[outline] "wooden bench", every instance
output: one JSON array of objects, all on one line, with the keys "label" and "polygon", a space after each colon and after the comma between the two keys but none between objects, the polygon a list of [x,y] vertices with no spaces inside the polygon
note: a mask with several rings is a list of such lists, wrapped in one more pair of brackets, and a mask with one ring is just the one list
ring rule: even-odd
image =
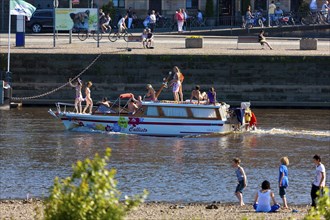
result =
[{"label": "wooden bench", "polygon": [[258,36],[238,36],[237,43],[237,50],[238,48],[238,44],[241,43],[259,43],[259,41]]}]

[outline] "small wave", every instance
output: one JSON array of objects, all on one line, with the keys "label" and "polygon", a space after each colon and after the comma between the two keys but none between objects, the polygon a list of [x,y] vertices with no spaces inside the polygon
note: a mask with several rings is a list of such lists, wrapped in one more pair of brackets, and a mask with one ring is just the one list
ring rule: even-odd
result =
[{"label": "small wave", "polygon": [[251,133],[259,134],[274,135],[279,135],[295,137],[302,138],[313,138],[322,139],[324,138],[328,140],[329,138],[330,140],[330,131],[309,130],[295,130],[283,129],[273,128],[269,130],[258,129],[254,131],[251,131]]}]

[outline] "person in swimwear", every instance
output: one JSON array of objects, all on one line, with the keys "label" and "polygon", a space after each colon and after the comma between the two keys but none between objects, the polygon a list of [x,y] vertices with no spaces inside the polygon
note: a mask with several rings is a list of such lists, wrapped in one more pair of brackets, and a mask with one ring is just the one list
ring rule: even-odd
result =
[{"label": "person in swimwear", "polygon": [[128,103],[128,110],[129,110],[128,114],[133,115],[135,114],[137,109],[138,109],[140,108],[136,105],[138,104],[135,104],[135,101],[132,97]]},{"label": "person in swimwear", "polygon": [[173,67],[173,72],[174,74],[173,79],[174,81],[179,80],[180,82],[179,92],[178,93],[180,97],[181,102],[183,102],[183,93],[182,84],[184,80],[184,76],[181,72],[179,68],[176,66]]},{"label": "person in swimwear", "polygon": [[208,92],[207,95],[208,99],[208,103],[211,104],[215,105],[216,103],[216,93],[214,88],[212,87],[211,87]]},{"label": "person in swimwear", "polygon": [[76,83],[72,84],[72,80],[71,77],[69,80],[69,84],[70,86],[75,88],[76,92],[75,103],[75,109],[76,113],[82,113],[82,104],[81,106],[82,101],[84,101],[84,99],[83,99],[81,89],[82,91],[82,85],[83,85],[81,80],[78,78]]},{"label": "person in swimwear", "polygon": [[181,85],[181,83],[179,79],[173,79],[171,85],[169,86],[172,86],[173,95],[174,97],[174,101],[178,102],[180,101],[179,97],[179,93]]},{"label": "person in swimwear", "polygon": [[200,90],[200,86],[198,85],[197,84],[194,90],[192,90],[190,99],[190,103],[193,103],[192,99],[195,98],[197,99],[198,103],[199,105],[200,103],[200,101],[208,99],[207,98],[207,96],[205,92],[201,93]]},{"label": "person in swimwear", "polygon": [[93,113],[92,112],[93,104],[93,102],[91,98],[91,94],[90,87],[92,86],[92,82],[90,80],[87,84],[87,85],[85,89],[85,95],[86,105],[83,111],[84,115],[86,112],[87,108],[89,108],[89,114]]},{"label": "person in swimwear", "polygon": [[145,101],[157,101],[155,90],[153,88],[151,84],[147,84],[146,88],[148,92],[147,93],[144,98]]}]

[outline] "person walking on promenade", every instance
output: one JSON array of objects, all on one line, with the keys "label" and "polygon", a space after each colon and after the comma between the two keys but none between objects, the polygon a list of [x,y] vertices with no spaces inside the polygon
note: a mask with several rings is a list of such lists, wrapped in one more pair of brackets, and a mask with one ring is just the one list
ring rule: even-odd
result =
[{"label": "person walking on promenade", "polygon": [[272,27],[273,25],[274,20],[275,22],[275,14],[276,4],[275,6],[274,1],[271,1],[271,4],[270,4],[268,9],[269,13],[269,23]]},{"label": "person walking on promenade", "polygon": [[149,25],[152,33],[153,33],[156,25],[156,17],[155,12],[153,9],[150,15],[150,21]]},{"label": "person walking on promenade", "polygon": [[174,66],[173,69],[174,74],[173,79],[175,80],[179,80],[180,82],[179,93],[179,97],[182,103],[183,101],[183,93],[182,84],[184,80],[184,76],[183,74],[177,66]]},{"label": "person walking on promenade", "polygon": [[316,169],[315,178],[313,182],[312,183],[311,193],[312,203],[312,207],[315,207],[316,209],[316,200],[319,195],[317,195],[317,193],[318,191],[321,195],[323,191],[324,186],[325,188],[326,176],[326,172],[325,167],[321,162],[321,157],[318,155],[314,155],[313,159],[315,166],[316,164]]},{"label": "person walking on promenade", "polygon": [[175,18],[176,22],[177,20],[178,32],[181,33],[183,32],[182,27],[183,29],[184,20],[184,16],[182,12],[182,9],[179,9],[178,13],[176,13],[176,20]]},{"label": "person walking on promenade", "polygon": [[[261,190],[257,190],[259,191],[256,193],[254,204],[253,206],[257,213],[258,212],[273,212],[277,211],[280,207],[280,206],[276,201],[274,195],[274,194],[271,190],[269,181],[266,180],[262,182]],[[272,198],[272,200],[274,205],[272,207],[270,204]]]},{"label": "person walking on promenade", "polygon": [[287,166],[289,165],[289,161],[288,157],[282,157],[280,160],[281,164],[279,168],[279,194],[283,201],[283,207],[284,209],[288,209],[288,207],[286,197],[286,188],[287,188],[289,184],[288,175],[288,170]]},{"label": "person walking on promenade", "polygon": [[83,97],[82,96],[82,81],[78,78],[76,83],[74,84],[73,85],[72,80],[70,77],[69,82],[69,84],[70,86],[75,88],[76,92],[75,103],[75,109],[76,113],[82,113],[82,104],[81,106],[82,101],[84,101]]},{"label": "person walking on promenade", "polygon": [[133,14],[132,9],[130,6],[129,9],[127,11],[128,23],[127,27],[129,28],[127,29],[131,29],[131,28],[133,21]]},{"label": "person walking on promenade", "polygon": [[247,184],[247,178],[244,169],[240,165],[241,160],[238,158],[234,158],[233,161],[233,167],[238,169],[235,170],[235,172],[237,177],[238,183],[237,188],[236,186],[235,194],[239,201],[241,207],[245,205],[243,199],[243,189],[246,188]]},{"label": "person walking on promenade", "polygon": [[[270,50],[274,50],[273,49],[270,45],[266,40],[265,36],[264,35],[264,30],[261,30],[258,36],[258,40],[261,45],[264,46],[265,43],[269,48]],[[262,49],[264,49],[263,46]]]},{"label": "person walking on promenade", "polygon": [[91,114],[92,113],[93,103],[91,96],[91,92],[90,89],[92,85],[92,83],[90,80],[87,84],[87,85],[85,89],[85,95],[86,105],[83,111],[84,115],[86,112],[87,108],[89,108],[89,114]]}]

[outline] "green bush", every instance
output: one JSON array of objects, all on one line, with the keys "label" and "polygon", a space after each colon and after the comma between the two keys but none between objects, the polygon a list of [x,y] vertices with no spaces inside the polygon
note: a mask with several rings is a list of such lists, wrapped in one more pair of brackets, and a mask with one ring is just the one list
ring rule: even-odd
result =
[{"label": "green bush", "polygon": [[114,178],[116,171],[115,169],[108,170],[106,166],[109,161],[112,149],[108,148],[103,159],[96,153],[93,160],[87,159],[84,161],[78,161],[73,167],[73,175],[64,179],[55,178],[53,187],[52,187],[50,196],[45,203],[45,220],[73,220],[77,219],[82,220],[94,220],[105,219],[109,220],[114,219],[123,219],[127,212],[138,205],[143,202],[147,195],[146,189],[141,195],[135,195],[133,198],[125,197],[125,201],[120,202],[121,193],[117,188],[117,182]]},{"label": "green bush", "polygon": [[213,0],[208,0],[206,1],[205,16],[208,17],[214,17],[214,7]]},{"label": "green bush", "polygon": [[[323,195],[318,197],[317,202],[317,208],[312,207],[310,211],[308,213],[304,218],[304,220],[313,220],[330,219],[330,204],[329,189],[325,187]],[[318,196],[320,192],[319,190],[318,194]]]}]

